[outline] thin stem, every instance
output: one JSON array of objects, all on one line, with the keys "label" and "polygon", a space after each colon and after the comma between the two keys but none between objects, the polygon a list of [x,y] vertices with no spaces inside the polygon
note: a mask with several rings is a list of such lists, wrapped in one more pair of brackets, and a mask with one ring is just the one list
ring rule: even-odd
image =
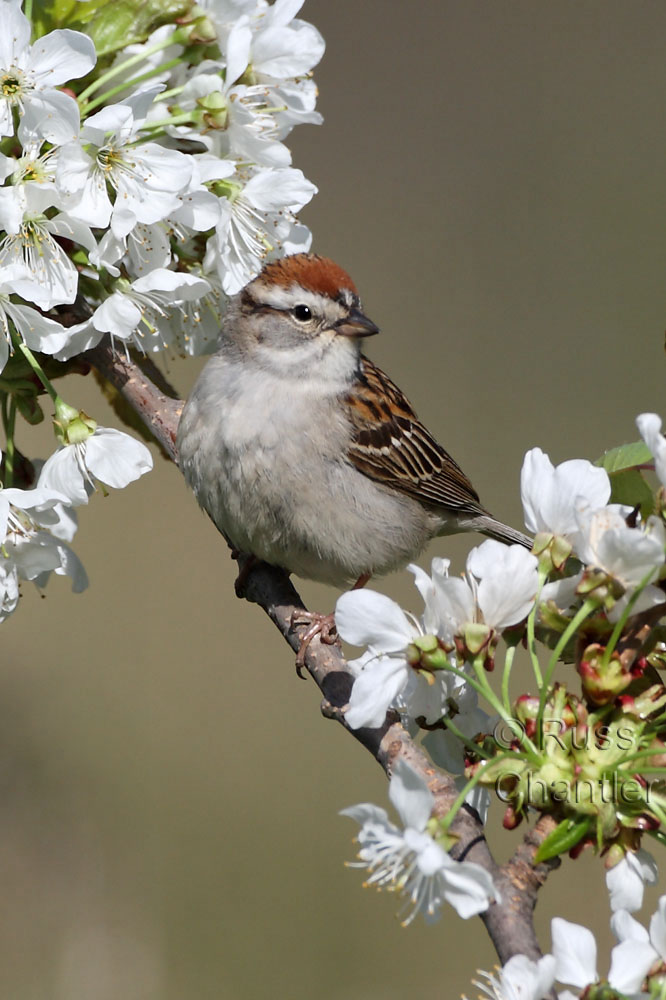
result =
[{"label": "thin stem", "polygon": [[170,126],[192,122],[194,123],[193,112],[182,112],[182,113],[158,120],[146,122],[141,128],[148,133],[131,145],[138,145],[142,142],[151,141],[157,137],[165,134],[165,128]]},{"label": "thin stem", "polygon": [[491,758],[480,746],[472,741],[469,737],[465,736],[459,728],[454,723],[449,716],[443,716],[442,721],[445,725],[447,729],[451,731],[466,747],[476,755],[483,757],[485,759],[496,759],[493,757]]},{"label": "thin stem", "polygon": [[511,713],[511,706],[509,694],[509,684],[512,667],[517,647],[513,645],[507,648],[502,675],[501,686],[501,691],[502,701],[507,712]]},{"label": "thin stem", "polygon": [[185,85],[180,85],[180,86],[171,88],[160,93],[160,100],[163,101],[179,95],[185,88]]},{"label": "thin stem", "polygon": [[146,59],[150,56],[174,44],[174,36],[170,36],[160,42],[112,67],[91,83],[78,97],[79,106],[82,106],[89,96],[105,84],[108,80],[112,79],[121,74],[125,74],[128,69]]},{"label": "thin stem", "polygon": [[444,833],[448,831],[448,828],[459,810],[464,803],[466,798],[469,793],[480,781],[491,765],[501,760],[511,758],[515,758],[516,755],[510,752],[505,752],[493,757],[481,765],[473,777],[466,783],[451,807],[446,814],[438,823]]},{"label": "thin stem", "polygon": [[601,668],[603,669],[608,667],[612,654],[621,635],[625,625],[638,598],[650,581],[650,578],[656,575],[657,569],[651,568],[639,584],[631,596],[623,613],[614,628],[601,660]]},{"label": "thin stem", "polygon": [[462,670],[451,665],[447,665],[444,669],[468,683],[483,697],[493,705],[504,720],[507,721],[511,718],[510,712],[505,712],[504,708],[501,704],[497,703],[498,707],[494,706],[497,699],[485,678],[485,671],[480,679],[474,677]]},{"label": "thin stem", "polygon": [[542,678],[541,670],[536,651],[535,622],[541,594],[549,570],[539,565],[537,590],[534,605],[527,619],[527,640],[528,650],[538,689],[541,689],[543,683]]},{"label": "thin stem", "polygon": [[13,332],[12,337],[15,348],[21,351],[46,392],[54,402],[58,399],[58,394],[55,388],[43,370],[33,353],[17,335]]},{"label": "thin stem", "polygon": [[666,815],[661,805],[656,802],[652,799],[650,799],[648,804],[651,811],[659,821],[662,827],[666,827]]},{"label": "thin stem", "polygon": [[[14,468],[15,448],[14,437],[17,406],[15,397],[12,395],[8,401],[6,396],[3,401],[3,405],[2,416],[6,439],[5,458],[5,470],[4,487],[12,487],[14,479]],[[7,401],[9,405],[7,408]]]},{"label": "thin stem", "polygon": [[537,732],[541,732],[546,699],[548,695],[551,679],[560,657],[567,644],[579,627],[585,620],[598,606],[598,600],[588,597],[562,634],[550,657],[540,695],[539,710],[537,720]]},{"label": "thin stem", "polygon": [[[512,721],[510,710],[506,711],[503,704],[492,689],[488,687],[485,696],[487,700],[501,718],[507,721]],[[523,730],[521,733],[521,747],[526,749],[527,753],[533,755],[531,759],[542,760],[538,749]],[[485,678],[486,674],[483,664],[482,657],[477,657],[473,663],[473,668],[481,684]]]},{"label": "thin stem", "polygon": [[[178,57],[148,71],[139,76],[123,82],[108,90],[80,108],[81,118],[88,114],[95,108],[104,103],[117,94],[139,83],[152,78],[166,70],[170,69],[182,62]],[[160,100],[164,99],[164,93],[160,93]]]}]

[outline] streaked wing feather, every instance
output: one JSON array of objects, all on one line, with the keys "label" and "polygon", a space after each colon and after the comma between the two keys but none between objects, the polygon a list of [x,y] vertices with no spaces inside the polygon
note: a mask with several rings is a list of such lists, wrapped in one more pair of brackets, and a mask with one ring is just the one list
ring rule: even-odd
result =
[{"label": "streaked wing feather", "polygon": [[358,469],[370,478],[390,486],[425,503],[443,505],[456,511],[474,514],[486,513],[473,486],[451,456],[442,448],[419,420],[405,396],[384,372],[363,356],[358,378],[345,401],[354,432],[354,440],[348,451],[349,458]]}]

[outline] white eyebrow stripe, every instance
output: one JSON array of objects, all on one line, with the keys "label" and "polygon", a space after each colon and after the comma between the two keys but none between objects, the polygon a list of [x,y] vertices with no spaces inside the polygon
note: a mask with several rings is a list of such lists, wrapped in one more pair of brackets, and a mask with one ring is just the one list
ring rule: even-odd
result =
[{"label": "white eyebrow stripe", "polygon": [[305,289],[296,283],[289,286],[269,286],[259,283],[251,287],[251,293],[257,304],[287,310],[301,304],[310,307],[315,316],[325,316],[334,311],[336,315],[342,316],[346,311],[345,307],[328,296]]}]

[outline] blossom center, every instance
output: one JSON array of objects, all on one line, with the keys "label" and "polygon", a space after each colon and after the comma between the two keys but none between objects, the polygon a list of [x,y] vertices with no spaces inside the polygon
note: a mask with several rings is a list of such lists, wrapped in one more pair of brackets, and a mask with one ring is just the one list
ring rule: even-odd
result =
[{"label": "blossom center", "polygon": [[0,79],[0,89],[3,97],[13,103],[17,103],[21,95],[26,89],[26,83],[25,74],[16,67],[12,67],[12,70],[4,74]]}]

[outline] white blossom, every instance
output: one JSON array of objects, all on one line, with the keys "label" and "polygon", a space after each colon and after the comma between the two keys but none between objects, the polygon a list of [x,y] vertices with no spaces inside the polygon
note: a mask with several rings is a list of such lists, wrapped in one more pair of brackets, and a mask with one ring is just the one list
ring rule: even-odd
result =
[{"label": "white blossom", "polygon": [[79,113],[76,101],[56,87],[68,81],[86,75],[96,63],[95,47],[91,39],[82,33],[66,29],[54,31],[38,39],[34,45],[30,45],[31,26],[21,9],[21,0],[0,0],[0,80],[0,135],[10,135],[14,133],[13,112],[16,107],[20,115],[19,138],[23,143],[36,135],[58,146],[75,138],[79,127]]},{"label": "white blossom", "polygon": [[78,270],[65,250],[55,237],[62,237],[80,244],[90,251],[94,249],[96,245],[89,227],[63,213],[50,218],[44,215],[27,213],[24,217],[16,233],[6,235],[0,242],[0,269],[16,268],[13,290],[20,296],[34,302],[41,310],[48,310],[59,304],[70,304],[75,300],[78,286]]},{"label": "white blossom", "polygon": [[540,448],[534,448],[526,453],[521,473],[521,495],[525,516],[526,527],[534,534],[545,533],[563,536],[571,541],[578,532],[577,511],[582,507],[593,509],[604,506],[609,501],[611,490],[609,478],[605,470],[594,466],[586,460],[569,460],[554,468],[549,458]]},{"label": "white blossom", "polygon": [[20,279],[26,277],[25,268],[16,265],[0,269],[0,372],[4,369],[9,357],[11,348],[11,324],[15,329],[21,339],[30,349],[49,354],[56,354],[67,342],[69,334],[67,329],[57,322],[46,317],[31,307],[13,301],[10,297]]},{"label": "white blossom", "polygon": [[0,156],[0,170],[5,176],[10,178],[11,183],[0,188],[0,228],[11,234],[18,234],[25,217],[43,214],[46,210],[57,203],[55,185],[56,151],[52,149],[42,152],[43,143],[41,139],[29,143],[25,146],[21,155],[16,159]]},{"label": "white blossom", "polygon": [[[157,92],[157,88],[135,94],[123,104],[109,105],[87,119],[81,133],[80,141],[69,143],[59,151],[56,183],[64,205],[71,216],[89,224],[104,228],[110,225],[117,238],[124,236],[139,222],[151,224],[164,218],[179,207],[178,194],[188,186],[192,175],[192,162],[189,156],[151,141],[136,144],[149,107]],[[108,187],[115,193],[113,202]]]},{"label": "white blossom", "polygon": [[220,198],[221,217],[213,237],[209,240],[204,266],[206,270],[216,267],[219,272],[223,289],[227,295],[233,295],[257,275],[269,257],[295,253],[308,250],[311,244],[311,235],[308,229],[297,222],[294,214],[310,201],[318,189],[299,170],[291,168],[276,169],[264,168],[254,174],[232,199]]},{"label": "white blossom", "polygon": [[514,956],[495,974],[484,971],[480,972],[487,982],[473,980],[473,984],[492,1000],[542,1000],[551,991],[555,978],[555,958],[551,955],[546,955],[535,962],[524,955],[520,954]]},{"label": "white blossom", "polygon": [[401,707],[413,718],[423,716],[427,724],[435,722],[445,713],[449,690],[461,685],[454,676],[441,669],[426,677],[412,668],[406,656],[410,643],[424,634],[420,625],[408,617],[396,603],[386,596],[367,589],[348,591],[338,599],[335,612],[336,626],[341,637],[354,645],[369,645],[369,650],[357,661],[351,661],[352,669],[357,673],[345,718],[351,728],[381,726],[388,708],[400,699]]},{"label": "white blossom", "polygon": [[91,321],[96,330],[109,333],[115,338],[125,341],[132,341],[145,352],[157,351],[169,345],[166,337],[167,329],[162,321],[184,301],[198,300],[210,290],[210,285],[204,279],[185,273],[159,268],[133,282],[121,281],[114,292],[98,307]]},{"label": "white blossom", "polygon": [[249,44],[243,57],[246,65],[251,64],[253,73],[258,82],[263,82],[304,76],[321,60],[325,46],[321,34],[314,26],[294,17],[303,5],[304,0],[277,0],[273,4],[250,2],[230,2],[226,0],[204,0],[202,5],[208,12],[218,31],[220,47],[224,50],[230,33],[240,24],[246,24],[250,29]]},{"label": "white blossom", "polygon": [[[626,517],[632,513],[631,508],[613,504],[595,511],[583,510],[578,512],[579,536],[574,550],[585,564],[604,571],[619,582],[626,590],[624,597],[612,609],[611,618],[617,618],[637,586],[646,580],[656,580],[665,559],[666,533],[663,522],[657,517],[651,516],[642,524],[632,528],[626,524]],[[633,608],[635,614],[663,601],[663,592],[649,583],[641,592]]]},{"label": "white blossom", "polygon": [[[551,922],[552,952],[556,962],[556,980],[581,990],[600,981],[597,969],[597,947],[595,937],[586,927],[555,917]],[[619,911],[613,917],[612,924],[615,929],[620,928],[627,934],[629,926],[639,928],[642,933],[635,936],[623,938],[611,952],[611,967],[607,978],[610,986],[624,994],[636,994],[656,955],[654,950],[646,940],[647,934],[627,912]]]},{"label": "white blossom", "polygon": [[51,573],[71,576],[73,592],[81,592],[87,585],[87,576],[77,556],[66,543],[72,539],[77,523],[66,508],[67,498],[51,489],[37,487],[30,490],[14,488],[0,489],[0,561],[3,565],[2,580],[6,590],[3,604],[5,617],[16,605],[15,597],[19,578],[32,581],[39,587],[45,586]]},{"label": "white blossom", "polygon": [[658,875],[657,865],[651,854],[643,849],[634,852],[628,851],[620,862],[606,872],[606,882],[609,893],[611,910],[615,912],[620,909],[632,912],[639,910],[643,903],[644,889],[646,883],[652,885],[656,883]]},{"label": "white blossom", "polygon": [[494,540],[488,540],[471,550],[467,559],[467,571],[464,577],[449,577],[449,560],[433,559],[430,577],[415,564],[408,567],[415,577],[415,582],[426,604],[425,627],[450,642],[457,634],[463,634],[466,624],[482,622],[492,629],[500,630],[521,621],[530,611],[536,595],[538,577],[537,558],[520,545],[507,546]]},{"label": "white blossom", "polygon": [[111,428],[97,427],[91,436],[79,443],[65,445],[51,455],[42,468],[39,479],[39,485],[56,491],[67,497],[69,503],[76,505],[87,503],[89,494],[94,490],[98,481],[107,486],[118,489],[125,487],[153,468],[152,457],[147,447],[141,442],[123,432]]},{"label": "white blossom", "polygon": [[409,924],[420,911],[428,921],[438,919],[444,901],[453,906],[462,918],[466,919],[487,909],[492,899],[499,898],[491,877],[482,867],[474,863],[454,861],[430,835],[426,829],[434,804],[433,796],[423,779],[400,757],[396,762],[389,786],[389,796],[402,821],[404,830],[393,824],[384,810],[371,804],[362,804],[341,811],[361,824],[358,840],[360,861],[351,866],[365,868],[371,873],[366,884],[398,891],[406,900],[405,907],[411,910],[404,923]]}]

